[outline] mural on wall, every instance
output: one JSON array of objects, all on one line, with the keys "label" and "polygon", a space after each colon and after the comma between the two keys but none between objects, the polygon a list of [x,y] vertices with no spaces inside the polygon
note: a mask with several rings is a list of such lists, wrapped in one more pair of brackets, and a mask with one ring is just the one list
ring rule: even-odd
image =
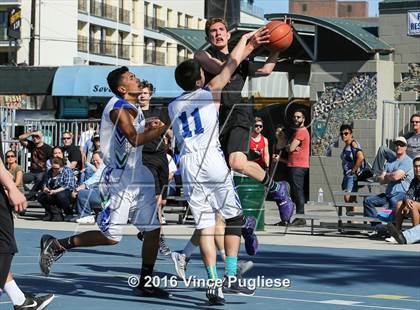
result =
[{"label": "mural on wall", "polygon": [[420,100],[420,64],[413,63],[409,64],[409,72],[402,75],[402,82],[396,87],[395,92],[395,100],[401,100],[401,92],[413,91],[417,91],[418,95],[418,100]]},{"label": "mural on wall", "polygon": [[370,73],[356,74],[347,82],[329,83],[325,83],[325,90],[313,107],[312,142],[312,155],[324,156],[328,156],[332,145],[338,141],[339,135],[339,127],[344,123],[350,124],[355,119],[376,119],[376,111],[377,89],[376,74]]}]

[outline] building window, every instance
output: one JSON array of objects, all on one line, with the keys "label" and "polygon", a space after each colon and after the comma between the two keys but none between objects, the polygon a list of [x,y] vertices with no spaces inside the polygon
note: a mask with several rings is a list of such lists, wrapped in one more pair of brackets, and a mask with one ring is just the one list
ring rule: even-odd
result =
[{"label": "building window", "polygon": [[352,5],[348,5],[347,8],[347,12],[350,13],[352,12]]},{"label": "building window", "polygon": [[307,10],[307,4],[302,4],[302,12],[306,12]]}]

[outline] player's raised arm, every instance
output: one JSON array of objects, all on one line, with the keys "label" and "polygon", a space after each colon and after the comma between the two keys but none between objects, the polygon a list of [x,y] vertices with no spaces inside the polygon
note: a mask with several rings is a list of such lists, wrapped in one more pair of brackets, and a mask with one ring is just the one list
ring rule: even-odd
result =
[{"label": "player's raised arm", "polygon": [[113,123],[116,124],[121,131],[128,140],[132,146],[136,147],[142,145],[160,137],[160,136],[166,132],[167,128],[161,121],[157,121],[149,127],[142,133],[137,133],[137,132],[133,124],[135,116],[132,114],[136,111],[127,109],[118,109],[110,112],[110,117]]},{"label": "player's raised arm", "polygon": [[229,82],[232,75],[240,63],[247,57],[252,53],[252,51],[260,46],[269,42],[269,37],[268,30],[264,27],[255,31],[244,34],[239,41],[232,52],[230,53],[230,57],[227,61],[221,72],[208,83],[209,88],[214,91],[219,91]]}]

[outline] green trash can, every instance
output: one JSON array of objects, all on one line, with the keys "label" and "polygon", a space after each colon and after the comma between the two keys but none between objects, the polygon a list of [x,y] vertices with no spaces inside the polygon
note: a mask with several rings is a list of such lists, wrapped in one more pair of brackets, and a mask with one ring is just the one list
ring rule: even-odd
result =
[{"label": "green trash can", "polygon": [[257,222],[256,231],[263,231],[265,227],[265,211],[264,207],[265,189],[263,185],[257,181],[253,179],[246,176],[234,173],[234,181],[242,206],[245,217],[248,216],[252,216],[256,218]]}]

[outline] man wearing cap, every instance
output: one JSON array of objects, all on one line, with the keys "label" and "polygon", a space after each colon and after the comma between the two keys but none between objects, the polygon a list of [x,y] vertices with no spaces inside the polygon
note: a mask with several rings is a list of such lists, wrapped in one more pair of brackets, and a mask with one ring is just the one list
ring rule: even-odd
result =
[{"label": "man wearing cap", "polygon": [[413,178],[413,173],[412,160],[407,154],[407,140],[403,137],[398,137],[393,143],[395,147],[396,159],[385,164],[384,171],[378,178],[379,184],[387,184],[386,192],[375,196],[371,196],[365,199],[363,203],[364,207],[364,216],[377,217],[377,213],[376,208],[385,206],[387,204],[389,205],[389,209],[396,210],[397,204],[398,202],[403,200]]},{"label": "man wearing cap", "polygon": [[[413,130],[405,135],[407,142],[407,155],[413,159],[420,154],[420,114],[415,112],[410,118],[411,126]],[[396,156],[395,152],[386,146],[381,146],[378,150],[374,161],[372,165],[372,170],[375,176],[381,175],[384,170],[384,165],[387,160],[389,162],[395,160]]]}]

